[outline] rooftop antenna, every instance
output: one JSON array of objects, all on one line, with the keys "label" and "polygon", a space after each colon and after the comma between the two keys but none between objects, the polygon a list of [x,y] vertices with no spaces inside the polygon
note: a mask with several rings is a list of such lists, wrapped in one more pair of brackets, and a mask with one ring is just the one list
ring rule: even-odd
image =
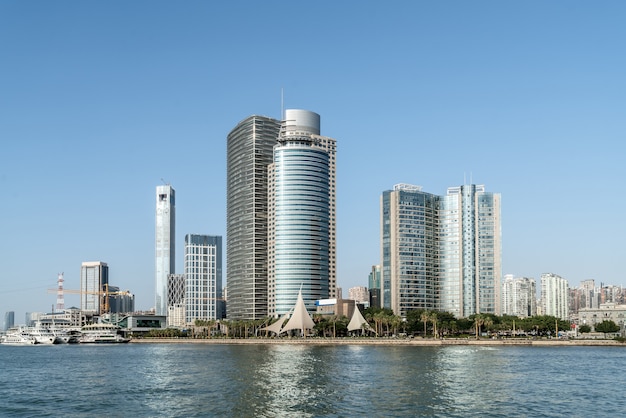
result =
[{"label": "rooftop antenna", "polygon": [[167,186],[171,185],[167,182],[162,178],[161,177],[161,181],[165,184],[163,185],[169,185]]},{"label": "rooftop antenna", "polygon": [[284,90],[281,86],[281,120],[284,120]]}]

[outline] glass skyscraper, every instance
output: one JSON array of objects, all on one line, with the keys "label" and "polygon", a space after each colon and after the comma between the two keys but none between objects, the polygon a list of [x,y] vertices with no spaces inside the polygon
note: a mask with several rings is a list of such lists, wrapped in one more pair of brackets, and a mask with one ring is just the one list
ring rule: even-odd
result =
[{"label": "glass skyscraper", "polygon": [[383,216],[382,223],[384,225],[382,238],[384,243],[383,248],[383,307],[392,309],[396,315],[405,317],[408,311],[418,309],[434,310],[438,307],[439,293],[437,275],[437,220],[438,196],[423,192],[420,186],[398,184],[392,190],[383,192],[381,203]]},{"label": "glass skyscraper", "polygon": [[273,148],[277,143],[280,126],[280,121],[266,117],[253,115],[240,122],[227,136],[227,278],[228,298],[227,318],[238,320],[255,320],[267,317],[268,313],[268,167],[273,161]]},{"label": "glass skyscraper", "polygon": [[175,192],[171,185],[161,185],[156,187],[156,205],[155,228],[155,315],[167,315],[167,288],[168,276],[175,273]]},{"label": "glass skyscraper", "polygon": [[466,317],[475,313],[486,313],[501,314],[500,292],[501,258],[500,194],[488,193],[482,185],[466,185],[449,188],[446,196],[437,196],[422,192],[420,186],[398,185],[393,190],[384,192],[381,198],[381,236],[382,302],[384,307],[393,309],[395,313],[404,316],[408,310],[420,308],[452,312],[457,317]]},{"label": "glass skyscraper", "polygon": [[81,266],[80,282],[81,284],[81,311],[93,314],[100,314],[104,313],[104,308],[105,288],[109,283],[108,265],[104,262],[96,261],[94,262],[83,262]]},{"label": "glass skyscraper", "polygon": [[185,238],[184,268],[185,272],[185,312],[187,324],[192,324],[196,319],[207,320],[219,319],[218,314],[222,290],[222,236],[216,236],[187,234]]},{"label": "glass skyscraper", "polygon": [[269,315],[279,316],[288,312],[294,306],[300,289],[307,309],[311,312],[315,311],[315,300],[336,296],[335,258],[335,157],[336,143],[334,139],[320,136],[320,116],[313,112],[295,109],[287,109],[278,140],[279,144],[274,147],[274,162],[269,168],[269,287]]}]

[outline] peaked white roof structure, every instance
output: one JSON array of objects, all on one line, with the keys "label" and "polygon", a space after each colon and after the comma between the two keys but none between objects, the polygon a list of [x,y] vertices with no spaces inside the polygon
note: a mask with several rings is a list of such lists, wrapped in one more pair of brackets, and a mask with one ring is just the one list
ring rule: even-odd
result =
[{"label": "peaked white roof structure", "polygon": [[287,331],[295,329],[300,329],[302,333],[301,336],[306,336],[305,329],[312,329],[315,324],[308,312],[304,303],[302,296],[301,289],[298,294],[297,300],[294,308],[293,309],[293,313],[286,325],[282,328],[281,333]]},{"label": "peaked white roof structure", "polygon": [[[369,331],[375,332],[369,324],[362,315],[360,311],[356,305],[356,300],[355,302],[355,307],[354,312],[350,321],[348,325],[348,331],[352,331],[362,329],[366,329]],[[362,326],[365,325],[365,327]]]},{"label": "peaked white roof structure", "polygon": [[283,325],[289,316],[289,312],[288,314],[283,315],[279,320],[268,326],[261,329],[261,331],[270,331],[275,333],[278,335],[281,333]]}]

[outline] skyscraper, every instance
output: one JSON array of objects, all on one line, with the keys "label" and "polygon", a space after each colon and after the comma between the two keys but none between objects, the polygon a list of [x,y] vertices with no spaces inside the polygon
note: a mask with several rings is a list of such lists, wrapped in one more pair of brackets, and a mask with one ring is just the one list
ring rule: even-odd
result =
[{"label": "skyscraper", "polygon": [[500,194],[486,193],[483,185],[467,185],[449,188],[447,196],[438,196],[423,192],[419,186],[401,184],[395,186],[393,190],[384,192],[381,198],[381,295],[383,307],[393,309],[396,314],[404,316],[409,309],[434,309],[451,312],[457,317],[466,317],[475,313],[486,313],[501,314],[500,290],[501,248],[500,225]]},{"label": "skyscraper", "polygon": [[175,273],[175,192],[170,184],[156,186],[156,205],[155,228],[155,315],[167,315],[167,280],[169,275]]},{"label": "skyscraper", "polygon": [[5,312],[3,327],[3,331],[6,331],[15,325],[15,313],[16,312],[12,311]]},{"label": "skyscraper", "polygon": [[184,258],[185,272],[185,286],[186,324],[193,323],[196,319],[207,320],[217,320],[219,301],[222,290],[222,236],[214,236],[187,234],[185,238],[185,254]]},{"label": "skyscraper", "polygon": [[440,231],[440,309],[452,313],[458,317],[466,317],[475,313],[489,313],[501,315],[501,239],[500,194],[486,192],[484,185],[475,185],[471,184],[449,188],[446,196],[442,196],[439,213]]},{"label": "skyscraper", "polygon": [[568,304],[569,288],[567,280],[553,273],[545,273],[541,275],[541,294],[542,314],[556,317],[567,321],[569,314],[569,308]]},{"label": "skyscraper", "polygon": [[523,277],[516,277],[506,274],[502,283],[502,315],[508,315],[517,316],[522,318],[529,317],[536,315],[536,284],[534,279]]},{"label": "skyscraper", "polygon": [[437,210],[439,201],[438,196],[424,192],[420,186],[397,184],[393,190],[384,192],[381,199],[382,253],[382,270],[383,280],[382,287],[383,307],[392,309],[396,315],[405,317],[408,311],[418,309],[434,310],[438,308],[439,297],[437,255],[438,251],[437,226]]},{"label": "skyscraper", "polygon": [[268,167],[273,161],[273,148],[276,144],[280,127],[280,121],[266,117],[253,115],[240,122],[227,136],[227,254],[228,318],[238,320],[254,320],[264,318],[268,315],[268,235]]},{"label": "skyscraper", "polygon": [[81,284],[81,310],[86,313],[99,314],[104,313],[105,295],[104,291],[109,282],[109,273],[107,264],[100,261],[83,262],[81,266],[80,282]]},{"label": "skyscraper", "polygon": [[285,119],[281,125],[278,143],[274,148],[274,159],[268,169],[269,185],[269,219],[268,240],[269,244],[268,299],[269,316],[277,316],[285,314],[295,305],[300,289],[307,309],[312,313],[315,309],[315,300],[336,296],[336,239],[335,200],[336,190],[335,167],[336,141],[331,138],[320,136],[320,116],[313,112],[289,108],[285,113]]}]

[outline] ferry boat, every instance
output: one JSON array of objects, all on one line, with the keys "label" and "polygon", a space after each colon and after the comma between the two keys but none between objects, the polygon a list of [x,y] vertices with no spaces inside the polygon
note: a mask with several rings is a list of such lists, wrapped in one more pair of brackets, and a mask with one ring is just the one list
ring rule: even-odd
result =
[{"label": "ferry boat", "polygon": [[21,327],[12,328],[7,331],[5,335],[2,336],[1,343],[8,345],[33,345],[37,344],[36,338],[26,331]]},{"label": "ferry boat", "polygon": [[24,328],[26,332],[35,338],[37,344],[58,344],[63,342],[61,338],[48,328],[41,325],[42,324],[38,323],[33,327]]},{"label": "ferry boat", "polygon": [[118,343],[125,343],[129,342],[129,339],[123,337],[118,332],[122,329],[114,324],[106,323],[98,323],[96,324],[92,324],[86,325],[81,328],[81,335],[79,342],[83,344],[87,344],[91,343],[95,344]]}]

